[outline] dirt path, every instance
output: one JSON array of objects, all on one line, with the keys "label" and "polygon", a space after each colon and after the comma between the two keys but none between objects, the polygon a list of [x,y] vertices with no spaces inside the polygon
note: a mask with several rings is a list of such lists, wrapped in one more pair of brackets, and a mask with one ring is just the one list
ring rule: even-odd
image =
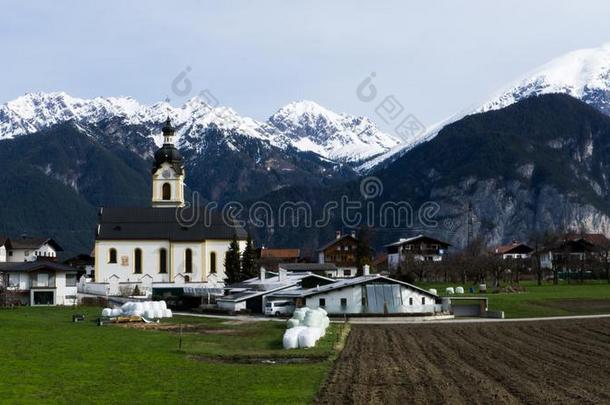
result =
[{"label": "dirt path", "polygon": [[438,403],[463,404],[467,403],[484,404],[558,403],[589,404],[610,403],[610,318],[520,323],[408,325],[353,325],[347,344],[319,395],[318,402],[332,404],[411,404]]}]

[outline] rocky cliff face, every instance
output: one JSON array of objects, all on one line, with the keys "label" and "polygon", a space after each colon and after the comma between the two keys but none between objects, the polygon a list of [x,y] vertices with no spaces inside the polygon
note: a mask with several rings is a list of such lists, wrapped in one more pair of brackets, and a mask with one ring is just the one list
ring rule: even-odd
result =
[{"label": "rocky cliff face", "polygon": [[436,232],[444,234],[457,245],[464,245],[467,237],[468,204],[472,204],[473,235],[484,237],[489,244],[503,242],[514,238],[525,239],[534,231],[571,229],[605,233],[610,232],[610,196],[608,180],[610,176],[610,118],[582,102],[568,96],[553,94],[529,98],[500,110],[472,115],[446,127],[433,140],[414,149],[388,167],[375,173],[384,182],[385,198],[418,202],[433,201],[439,204],[440,225]]}]

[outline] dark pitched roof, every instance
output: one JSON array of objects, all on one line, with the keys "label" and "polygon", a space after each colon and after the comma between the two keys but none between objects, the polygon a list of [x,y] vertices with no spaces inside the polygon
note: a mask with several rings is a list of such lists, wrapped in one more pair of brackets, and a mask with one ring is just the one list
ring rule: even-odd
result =
[{"label": "dark pitched roof", "polygon": [[601,247],[609,246],[610,242],[604,234],[597,233],[597,234],[586,233],[582,234],[575,233],[573,234],[569,234],[565,235],[562,239],[575,241],[581,239],[583,239],[588,242],[592,244]]},{"label": "dark pitched roof", "polygon": [[298,272],[299,271],[306,271],[310,272],[317,271],[332,271],[337,269],[334,263],[279,263],[278,267],[285,270]]},{"label": "dark pitched roof", "polygon": [[103,208],[100,212],[97,240],[159,240],[182,241],[199,241],[220,239],[227,240],[232,239],[234,234],[239,239],[245,239],[247,235],[246,231],[232,220],[222,218],[218,213],[207,211],[203,206],[196,209],[188,208],[149,208]]},{"label": "dark pitched roof", "polygon": [[0,263],[0,271],[7,272],[28,272],[41,270],[62,271],[71,271],[75,272],[78,270],[73,267],[58,263],[45,261],[33,261],[29,262],[4,262]]},{"label": "dark pitched roof", "polygon": [[436,299],[438,296],[428,291],[414,285],[382,275],[376,274],[371,275],[365,275],[352,278],[339,280],[333,283],[310,289],[303,291],[301,296],[305,297],[320,294],[339,289],[361,284],[366,284],[372,282],[379,282],[379,281],[396,284],[399,284],[411,289],[432,297]]},{"label": "dark pitched roof", "polygon": [[346,234],[338,238],[336,238],[319,248],[318,251],[323,251],[337,243],[344,240],[348,238],[353,239],[355,242],[358,239],[350,234]]},{"label": "dark pitched roof", "polygon": [[384,246],[385,247],[398,246],[407,244],[411,244],[419,242],[424,241],[441,245],[452,246],[448,243],[422,234],[416,236],[402,239],[398,241]]},{"label": "dark pitched roof", "polygon": [[505,245],[500,245],[496,246],[495,251],[496,254],[508,254],[513,252],[516,253],[531,253],[534,249],[530,247],[524,243],[516,241],[513,241],[512,243]]},{"label": "dark pitched roof", "polygon": [[8,240],[8,238],[4,236],[0,236],[0,247],[3,246],[5,246]]},{"label": "dark pitched roof", "polygon": [[261,258],[292,258],[296,259],[300,257],[300,249],[292,248],[262,248],[261,251]]},{"label": "dark pitched roof", "polygon": [[63,251],[63,248],[54,240],[49,238],[29,237],[22,236],[17,238],[8,238],[7,245],[12,249],[36,249],[40,248],[43,244],[48,244],[53,247],[57,251]]}]

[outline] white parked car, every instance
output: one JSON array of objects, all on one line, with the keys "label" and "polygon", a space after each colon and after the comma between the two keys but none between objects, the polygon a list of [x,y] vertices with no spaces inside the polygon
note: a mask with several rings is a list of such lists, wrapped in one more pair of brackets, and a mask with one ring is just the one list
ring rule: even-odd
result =
[{"label": "white parked car", "polygon": [[265,315],[272,316],[290,315],[295,311],[295,306],[292,301],[284,300],[279,300],[275,301],[267,301],[265,305],[265,309],[264,311]]}]

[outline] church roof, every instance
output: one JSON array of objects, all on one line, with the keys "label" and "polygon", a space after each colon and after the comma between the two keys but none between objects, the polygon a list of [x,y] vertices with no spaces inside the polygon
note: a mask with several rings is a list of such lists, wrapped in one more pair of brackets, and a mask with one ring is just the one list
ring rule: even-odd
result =
[{"label": "church roof", "polygon": [[159,240],[182,241],[231,240],[235,234],[240,239],[246,239],[247,235],[246,231],[234,221],[225,220],[218,212],[207,211],[203,206],[194,210],[190,208],[103,208],[100,213],[98,234],[96,240]]}]

